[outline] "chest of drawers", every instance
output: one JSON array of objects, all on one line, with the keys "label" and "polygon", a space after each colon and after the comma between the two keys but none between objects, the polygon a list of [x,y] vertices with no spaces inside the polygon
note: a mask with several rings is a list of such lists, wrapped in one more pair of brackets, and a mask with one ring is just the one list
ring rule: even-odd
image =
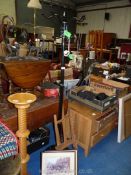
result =
[{"label": "chest of drawers", "polygon": [[109,134],[116,125],[115,126],[117,119],[117,111],[115,107],[110,108],[103,112],[97,111],[87,106],[75,101],[73,101],[69,103],[69,111],[70,115],[74,121],[75,127],[75,131],[77,143],[77,145],[81,146],[84,149],[86,157],[88,155],[91,147],[92,147],[102,139]]}]

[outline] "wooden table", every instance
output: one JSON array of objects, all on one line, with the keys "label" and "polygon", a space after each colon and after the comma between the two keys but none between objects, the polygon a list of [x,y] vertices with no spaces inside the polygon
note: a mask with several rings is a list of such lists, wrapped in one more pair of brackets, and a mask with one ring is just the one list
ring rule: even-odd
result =
[{"label": "wooden table", "polygon": [[[37,99],[37,101],[33,103],[29,109],[28,108],[27,115],[27,126],[30,131],[31,131],[45,124],[53,121],[53,115],[56,114],[57,114],[58,110],[59,103],[59,99],[57,98],[46,98],[45,97]],[[6,108],[0,111],[0,115],[4,121],[5,124],[14,132],[16,132],[18,128],[17,114],[17,110],[13,107],[10,109],[6,109]],[[68,101],[66,97],[64,100],[65,112],[67,111],[68,103]]]}]

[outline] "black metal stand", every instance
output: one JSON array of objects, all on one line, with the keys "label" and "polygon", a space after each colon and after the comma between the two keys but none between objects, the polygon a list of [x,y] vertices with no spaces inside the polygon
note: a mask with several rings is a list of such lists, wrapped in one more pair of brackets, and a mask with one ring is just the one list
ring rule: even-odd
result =
[{"label": "black metal stand", "polygon": [[58,120],[61,119],[62,115],[62,108],[63,104],[64,92],[64,79],[65,65],[64,66],[65,62],[64,57],[64,53],[65,39],[64,32],[67,28],[67,24],[65,12],[63,13],[63,17],[62,24],[63,22],[62,37],[62,52],[61,67],[61,75],[60,86],[59,91],[60,89],[59,102],[58,116]]},{"label": "black metal stand", "polygon": [[[65,39],[64,32],[67,28],[67,26],[65,11],[63,14],[62,24],[63,22],[62,35],[62,52],[61,67],[61,78],[59,86],[60,96],[59,94],[59,99],[58,114],[58,119],[59,121],[62,117],[63,102],[64,94],[64,80],[65,64],[64,55]],[[60,136],[62,140],[63,138],[63,130],[61,126],[59,126]],[[50,147],[45,150],[55,150],[56,145],[51,145]]]}]

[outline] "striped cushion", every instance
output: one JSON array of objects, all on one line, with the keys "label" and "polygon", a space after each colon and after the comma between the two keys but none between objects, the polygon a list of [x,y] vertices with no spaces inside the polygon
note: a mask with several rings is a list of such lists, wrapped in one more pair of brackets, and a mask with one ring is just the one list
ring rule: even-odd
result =
[{"label": "striped cushion", "polygon": [[5,124],[0,121],[0,160],[4,159],[11,156],[18,154],[18,144],[17,139],[15,135],[13,133]]}]

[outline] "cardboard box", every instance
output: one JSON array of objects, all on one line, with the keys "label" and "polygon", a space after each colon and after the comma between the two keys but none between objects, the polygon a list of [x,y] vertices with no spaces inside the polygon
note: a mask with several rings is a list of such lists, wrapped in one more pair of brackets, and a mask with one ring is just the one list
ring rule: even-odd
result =
[{"label": "cardboard box", "polygon": [[[106,85],[99,83],[95,82],[91,82],[90,86],[83,86],[75,87],[75,88],[70,90],[69,97],[85,104],[97,110],[103,111],[107,109],[111,106],[115,105],[117,103],[117,99],[115,95],[116,91],[115,91],[116,89],[107,85]],[[94,96],[95,95],[102,93],[105,93],[108,97],[103,100],[99,100],[96,98],[93,99],[93,101],[86,98],[83,98],[78,95],[78,93],[81,91],[86,91],[93,92]]]},{"label": "cardboard box", "polygon": [[[45,79],[49,79],[52,83],[53,82],[57,80],[60,80],[61,76],[61,70],[49,70],[48,74]],[[64,74],[64,79],[67,79],[65,80],[69,79],[73,79],[73,69],[71,68],[66,68]]]},{"label": "cardboard box", "polygon": [[112,80],[103,79],[102,82],[106,85],[108,85],[112,87],[116,88],[116,94],[119,98],[124,96],[128,93],[129,89],[129,85],[124,83],[119,82]]},{"label": "cardboard box", "polygon": [[129,89],[129,85],[124,83],[119,82],[112,80],[103,78],[99,76],[97,76],[91,75],[90,78],[90,82],[95,82],[100,83],[104,85],[106,85],[110,87],[112,87],[116,89],[116,94],[118,98],[119,96],[119,98],[124,96],[128,93]]}]

